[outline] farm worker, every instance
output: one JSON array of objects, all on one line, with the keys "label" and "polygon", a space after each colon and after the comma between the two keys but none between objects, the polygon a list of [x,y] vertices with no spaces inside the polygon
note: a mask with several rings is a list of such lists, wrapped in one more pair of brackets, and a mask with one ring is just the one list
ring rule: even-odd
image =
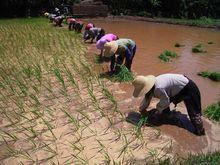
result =
[{"label": "farm worker", "polygon": [[85,26],[85,30],[89,30],[90,28],[94,28],[96,26],[92,23],[89,23]]},{"label": "farm worker", "polygon": [[124,64],[130,72],[131,68],[132,62],[136,52],[136,45],[134,41],[130,39],[125,39],[125,38],[123,39],[118,39],[118,40],[105,43],[104,48],[104,56],[107,57],[111,57],[111,62],[110,67],[111,73],[118,72],[119,66],[120,65]]},{"label": "farm worker", "polygon": [[82,21],[78,20],[77,20],[74,26],[74,30],[79,33],[81,33],[82,27],[83,29],[83,25],[84,25]]},{"label": "farm worker", "polygon": [[108,34],[104,35],[101,39],[97,41],[96,46],[97,49],[101,50],[100,57],[102,57],[102,55],[105,43],[113,41],[118,39],[118,36],[117,36],[113,34]]},{"label": "farm worker", "polygon": [[97,41],[102,37],[105,35],[105,30],[101,28],[95,27],[94,28],[90,28],[90,29],[85,31],[83,36],[84,40],[84,42],[90,39],[91,39],[91,44],[96,37],[96,41]]},{"label": "farm worker", "polygon": [[175,106],[182,101],[184,102],[191,122],[195,128],[195,134],[200,135],[204,135],[205,133],[201,116],[201,99],[200,92],[196,84],[190,79],[183,75],[179,74],[163,74],[156,77],[152,75],[144,76],[137,76],[132,83],[134,87],[133,97],[139,97],[145,95],[142,101],[139,109],[141,114],[143,115],[147,112],[146,110],[148,107],[153,96],[161,100],[156,105],[157,112],[160,114],[162,113],[165,114],[169,114],[170,110],[169,105],[173,102]]},{"label": "farm worker", "polygon": [[76,19],[72,18],[68,18],[67,20],[68,26],[69,24],[68,29],[70,30],[74,29],[74,27],[76,23]]},{"label": "farm worker", "polygon": [[64,16],[58,16],[54,18],[55,26],[60,26],[61,28],[62,24],[63,21],[64,17]]}]

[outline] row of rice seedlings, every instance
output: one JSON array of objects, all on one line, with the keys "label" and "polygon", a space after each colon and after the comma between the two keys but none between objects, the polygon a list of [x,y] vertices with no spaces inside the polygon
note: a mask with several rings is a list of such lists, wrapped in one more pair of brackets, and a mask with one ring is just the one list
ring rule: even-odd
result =
[{"label": "row of rice seedlings", "polygon": [[196,45],[192,48],[192,52],[195,53],[207,53],[207,51],[203,49],[203,45],[202,44],[198,44]]},{"label": "row of rice seedlings", "polygon": [[216,72],[202,71],[203,72],[199,72],[198,75],[204,77],[206,77],[214,81],[215,81],[219,82],[220,80],[220,72]]},{"label": "row of rice seedlings", "polygon": [[178,57],[176,53],[168,50],[165,50],[164,52],[160,54],[159,58],[165,62],[169,62],[171,59],[172,58],[177,58]]},{"label": "row of rice seedlings", "polygon": [[54,74],[59,82],[60,82],[63,88],[64,95],[67,95],[67,88],[65,84],[64,79],[61,73],[60,69],[56,68],[53,69]]}]

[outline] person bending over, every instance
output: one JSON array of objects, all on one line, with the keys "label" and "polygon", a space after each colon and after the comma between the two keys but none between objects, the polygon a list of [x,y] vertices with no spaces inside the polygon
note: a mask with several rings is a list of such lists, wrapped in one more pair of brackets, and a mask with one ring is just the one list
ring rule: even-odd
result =
[{"label": "person bending over", "polygon": [[90,39],[91,39],[91,43],[93,43],[93,41],[96,37],[96,41],[97,41],[102,37],[105,35],[105,30],[101,28],[95,27],[94,28],[90,28],[90,29],[85,31],[83,36],[84,40],[84,42],[85,42]]},{"label": "person bending over", "polygon": [[96,46],[97,49],[101,50],[100,57],[101,59],[102,57],[103,51],[105,43],[113,41],[119,39],[118,36],[117,36],[113,34],[108,34],[104,35],[101,39],[100,37],[100,40],[97,41]]},{"label": "person bending over", "polygon": [[107,42],[104,46],[104,56],[107,57],[111,57],[111,61],[110,68],[111,74],[116,73],[118,73],[120,66],[120,65],[124,64],[130,72],[131,70],[131,68],[132,62],[136,52],[136,44],[133,40],[129,39],[119,39],[115,41]]},{"label": "person bending over", "polygon": [[153,96],[161,100],[155,105],[159,114],[163,113],[164,114],[170,114],[170,103],[174,103],[175,106],[182,101],[185,103],[190,120],[193,125],[195,129],[195,135],[204,135],[205,133],[201,116],[202,116],[201,109],[201,98],[199,89],[195,83],[190,79],[183,75],[179,74],[163,74],[156,77],[152,75],[144,76],[137,76],[133,82],[134,90],[133,97],[139,97],[145,95],[141,103],[139,110],[142,115],[146,114],[146,110],[148,107]]}]

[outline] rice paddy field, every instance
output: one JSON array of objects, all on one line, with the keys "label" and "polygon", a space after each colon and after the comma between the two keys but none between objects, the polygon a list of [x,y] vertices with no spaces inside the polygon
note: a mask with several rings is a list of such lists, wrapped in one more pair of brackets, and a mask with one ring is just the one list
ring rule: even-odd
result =
[{"label": "rice paddy field", "polygon": [[67,30],[65,27],[61,28],[57,28],[48,23],[48,20],[41,18],[32,18],[30,19],[20,19],[0,20],[0,112],[0,164],[113,164],[125,164],[141,162],[148,160],[155,161],[165,158],[172,158],[172,149],[173,144],[170,138],[161,135],[160,130],[152,127],[140,128],[126,122],[125,115],[121,111],[113,94],[113,89],[117,90],[112,83],[102,79],[93,71],[92,66],[85,57],[87,50],[86,46],[81,42],[81,35]]}]

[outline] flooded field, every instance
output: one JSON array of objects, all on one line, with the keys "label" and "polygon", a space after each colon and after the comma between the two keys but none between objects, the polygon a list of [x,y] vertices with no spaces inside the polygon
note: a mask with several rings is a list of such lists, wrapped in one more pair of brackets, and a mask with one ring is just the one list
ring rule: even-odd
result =
[{"label": "flooded field", "polygon": [[[184,74],[196,82],[201,92],[202,98],[202,106],[205,107],[210,104],[219,100],[220,88],[220,83],[217,83],[205,78],[201,77],[197,75],[198,72],[206,70],[215,71],[220,71],[220,31],[212,29],[201,28],[185,26],[145,22],[139,21],[118,20],[96,19],[91,21],[97,26],[105,29],[107,33],[113,33],[119,36],[119,38],[130,38],[134,40],[137,44],[137,51],[136,56],[134,60],[132,68],[135,73],[141,75],[146,75],[150,74],[157,75],[165,73],[179,73]],[[167,63],[161,61],[158,57],[165,49],[169,50],[174,51],[179,55],[179,58],[175,59],[171,62]],[[207,52],[208,53],[192,53],[192,47],[201,43]],[[122,89],[126,90],[127,94],[131,94],[131,90],[132,90],[130,85],[122,85]],[[185,45],[184,47],[176,48],[174,47],[175,43],[179,43]],[[214,44],[208,44],[211,40]]]},{"label": "flooded field", "polygon": [[[137,21],[117,20],[100,20],[96,19],[91,21],[97,26],[104,28],[107,33],[113,33],[117,35],[121,38],[132,38],[137,44],[137,50],[132,67],[133,72],[136,74],[146,75],[151,74],[157,75],[165,73],[179,73],[184,74],[196,82],[200,89],[202,97],[202,104],[203,108],[219,100],[220,96],[220,83],[211,81],[211,80],[198,76],[197,73],[204,70],[216,71],[220,71],[220,31],[212,29],[199,28],[186,26],[172,25]],[[181,112],[181,114],[178,118],[185,128],[181,128],[174,124],[174,125],[169,123],[158,125],[163,134],[167,135],[176,141],[179,146],[176,153],[193,152],[197,153],[218,150],[220,147],[220,132],[219,125],[214,124],[207,119],[203,118],[204,125],[206,132],[206,136],[198,137],[191,133],[193,129],[190,121],[188,119],[185,107],[182,103],[178,105],[177,110]],[[132,85],[124,83],[122,83],[118,92],[114,94],[119,102],[120,108],[122,112],[128,114],[138,108],[141,99],[139,99],[132,103],[130,103],[133,90]],[[177,52],[179,57],[168,63],[161,61],[158,57],[165,49]],[[203,44],[204,48],[208,53],[192,53],[192,47],[200,43]],[[94,58],[94,54],[98,54],[100,52],[95,48],[95,44],[89,45],[89,50],[88,58]],[[99,69],[98,72],[103,72],[108,70],[108,64],[102,65],[102,69]],[[158,100],[154,100],[149,108],[149,109],[154,108]],[[184,47],[176,48],[174,43],[179,43],[185,45]],[[214,44],[208,44],[211,40]],[[130,104],[134,104],[130,107],[129,109]]]}]

